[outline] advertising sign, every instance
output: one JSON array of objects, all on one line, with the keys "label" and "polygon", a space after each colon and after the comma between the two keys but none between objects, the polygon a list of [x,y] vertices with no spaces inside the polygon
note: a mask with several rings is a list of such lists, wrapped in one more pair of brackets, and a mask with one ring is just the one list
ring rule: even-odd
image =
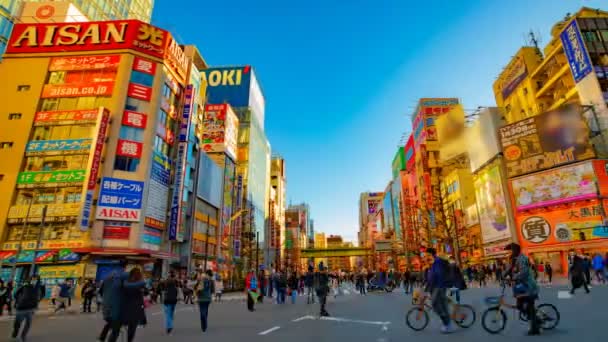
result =
[{"label": "advertising sign", "polygon": [[374,214],[378,212],[381,201],[381,199],[375,199],[369,198],[367,201],[368,214]]},{"label": "advertising sign", "polygon": [[124,240],[129,240],[129,238],[131,227],[131,223],[127,222],[111,221],[107,221],[104,223],[103,234],[103,239]]},{"label": "advertising sign", "polygon": [[154,76],[156,72],[156,68],[157,64],[155,62],[139,57],[135,56],[134,59],[132,70],[133,70],[145,73]]},{"label": "advertising sign", "polygon": [[181,227],[181,201],[183,194],[183,180],[185,171],[187,143],[181,142],[178,145],[176,161],[177,161],[175,172],[174,191],[173,189],[171,200],[171,208],[169,226],[169,240],[175,240],[179,242],[183,241],[183,235]]},{"label": "advertising sign", "polygon": [[397,178],[402,170],[405,170],[405,160],[404,149],[403,147],[399,147],[394,158],[393,157],[392,165],[393,179]]},{"label": "advertising sign", "polygon": [[230,106],[226,104],[220,105],[207,105],[204,116],[203,125],[203,134],[202,141],[204,151],[213,153],[216,152],[228,154],[233,160],[236,160],[237,141],[238,127],[239,123],[236,115]]},{"label": "advertising sign", "polygon": [[526,77],[527,75],[527,70],[524,59],[522,55],[519,55],[514,58],[501,75],[504,79],[501,85],[501,91],[503,100],[509,97],[509,96]]},{"label": "advertising sign", "polygon": [[154,152],[153,155],[149,185],[148,196],[146,210],[145,225],[159,229],[165,229],[165,225],[167,213],[167,200],[170,182],[170,164],[168,159],[162,155]]},{"label": "advertising sign", "polygon": [[560,38],[574,79],[577,84],[580,81],[587,75],[593,71],[593,67],[579,29],[576,19],[571,21],[561,33]]},{"label": "advertising sign", "polygon": [[189,137],[190,129],[191,118],[193,105],[193,85],[187,85],[184,94],[185,98],[180,127],[179,134],[179,142],[187,142]]},{"label": "advertising sign", "polygon": [[87,56],[65,57],[52,57],[49,66],[49,71],[71,71],[94,70],[104,69],[107,70],[117,70],[120,63],[120,55],[104,55],[100,56]]},{"label": "advertising sign", "polygon": [[396,235],[396,239],[402,240],[401,227],[401,212],[400,214],[401,208],[401,189],[402,185],[398,174],[397,178],[394,179],[392,183],[391,196],[392,194],[392,210],[394,227]]},{"label": "advertising sign", "polygon": [[390,230],[394,229],[393,218],[392,197],[390,189],[393,187],[389,187],[385,193],[383,201],[383,226]]},{"label": "advertising sign", "polygon": [[165,63],[169,65],[169,67],[176,75],[180,77],[182,81],[185,81],[188,69],[188,59],[183,50],[175,39],[170,35],[169,35],[165,52]]},{"label": "advertising sign", "polygon": [[484,108],[479,114],[478,119],[471,124],[465,131],[467,141],[472,143],[466,143],[471,170],[475,172],[493,158],[497,156],[501,151],[498,132],[499,128],[503,126],[504,121],[503,117],[498,108]]},{"label": "advertising sign", "polygon": [[203,83],[207,85],[207,103],[213,103],[218,104],[225,103],[229,103],[234,107],[246,107],[250,105],[250,90],[251,72],[252,70],[250,66],[245,66],[241,67],[232,67],[208,68],[202,72]]},{"label": "advertising sign", "polygon": [[608,227],[604,226],[602,213],[604,209],[599,201],[593,200],[578,203],[574,206],[533,213],[528,212],[517,216],[518,231],[519,237],[523,247],[529,247],[543,245],[565,244],[572,242],[604,238],[608,238]]},{"label": "advertising sign", "polygon": [[107,82],[100,82],[85,84],[76,84],[58,85],[48,84],[44,85],[40,98],[56,98],[90,96],[111,96],[114,88],[114,82]]},{"label": "advertising sign", "polygon": [[6,54],[21,53],[39,53],[60,52],[93,51],[119,49],[132,49],[157,58],[163,58],[168,36],[166,31],[143,22],[135,20],[118,20],[116,21],[81,22],[51,23],[31,23],[15,24],[6,50]]},{"label": "advertising sign", "polygon": [[439,151],[440,161],[446,161],[458,156],[459,155],[467,152],[467,144],[464,133],[465,129],[465,115],[464,110],[461,105],[455,105],[448,110],[445,114],[438,117],[435,122],[437,134],[437,139],[439,142]]},{"label": "advertising sign", "polygon": [[479,218],[483,242],[488,243],[494,241],[505,239],[510,237],[510,232],[508,216],[509,214],[505,200],[505,195],[501,175],[500,167],[497,165],[492,165],[480,171],[474,178],[474,186],[476,190],[476,198],[479,211]]},{"label": "advertising sign", "polygon": [[122,121],[122,125],[131,127],[144,129],[146,128],[147,120],[147,114],[131,111],[125,110],[123,113]]},{"label": "advertising sign", "polygon": [[118,139],[117,146],[116,155],[121,156],[139,159],[142,153],[143,145],[141,142],[132,141],[128,140]]},{"label": "advertising sign", "polygon": [[513,179],[511,183],[515,205],[517,210],[525,210],[593,198],[598,197],[598,191],[597,182],[593,165],[591,161],[581,163],[557,168]]},{"label": "advertising sign", "polygon": [[595,157],[593,149],[589,142],[589,128],[581,116],[579,105],[568,105],[501,128],[499,132],[507,167],[507,176],[510,177],[542,170],[560,165]]},{"label": "advertising sign", "polygon": [[[27,222],[39,222],[41,221],[43,209],[45,205],[41,204],[34,204],[30,206],[28,205],[17,205],[11,206],[7,216],[9,223],[13,223],[20,222],[27,218]],[[65,218],[65,220],[78,216],[81,208],[80,203],[59,203],[57,204],[47,204],[46,220],[51,222],[64,221],[58,218]]]},{"label": "advertising sign", "polygon": [[142,237],[142,242],[141,246],[145,249],[156,251],[160,250],[162,231],[152,228],[148,227],[144,227],[144,231]]},{"label": "advertising sign", "polygon": [[96,128],[96,139],[94,148],[90,152],[88,160],[89,178],[87,183],[87,187],[83,190],[85,200],[83,204],[82,213],[80,224],[81,231],[88,231],[94,192],[96,187],[104,144],[109,123],[110,114],[108,110],[103,110]]},{"label": "advertising sign", "polygon": [[84,182],[87,171],[85,170],[64,170],[60,171],[52,171],[30,172],[20,172],[17,181],[18,186],[24,187],[28,187],[28,185],[37,185],[39,184],[45,186],[57,186],[57,183],[63,184],[74,183],[79,183]]},{"label": "advertising sign", "polygon": [[144,182],[134,181],[114,178],[104,177],[101,182],[101,187],[98,201],[96,218],[103,220],[111,220],[136,222],[140,220]]},{"label": "advertising sign", "polygon": [[411,134],[404,148],[404,156],[407,170],[410,171],[414,168],[415,162],[415,153],[414,138]]},{"label": "advertising sign", "polygon": [[129,83],[127,93],[128,96],[137,99],[146,101],[150,101],[152,94],[152,88],[142,85],[133,83]]},{"label": "advertising sign", "polygon": [[34,119],[34,126],[41,126],[70,125],[78,123],[85,123],[96,122],[99,112],[96,110],[77,110],[55,111],[36,112]]},{"label": "advertising sign", "polygon": [[37,140],[28,142],[26,146],[26,155],[59,155],[79,153],[90,150],[92,142],[92,139],[67,139],[63,140]]}]

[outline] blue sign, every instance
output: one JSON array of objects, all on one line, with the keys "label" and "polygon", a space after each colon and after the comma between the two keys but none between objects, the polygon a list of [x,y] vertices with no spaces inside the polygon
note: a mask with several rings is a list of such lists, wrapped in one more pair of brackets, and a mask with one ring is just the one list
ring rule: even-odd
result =
[{"label": "blue sign", "polygon": [[249,65],[242,67],[230,67],[210,68],[202,71],[202,75],[203,79],[207,85],[207,103],[214,104],[228,103],[234,107],[246,107],[250,106],[250,88],[252,69]]},{"label": "blue sign", "polygon": [[82,215],[80,227],[81,231],[87,231],[89,227],[91,211],[93,199],[93,190],[88,190],[86,194],[84,203],[83,204]]},{"label": "blue sign", "polygon": [[565,54],[569,63],[572,74],[575,81],[577,83],[587,75],[592,72],[593,68],[586,48],[580,33],[576,20],[572,20],[568,26],[564,29],[560,35]]},{"label": "blue sign", "polygon": [[90,150],[92,143],[92,139],[66,139],[64,140],[39,140],[31,141],[27,144],[26,149],[26,153],[41,153],[48,152],[71,151],[86,151]]},{"label": "blue sign", "polygon": [[193,85],[187,85],[185,92],[185,100],[180,127],[179,134],[179,142],[187,142],[189,134],[190,129],[191,115],[191,111],[193,103]]},{"label": "blue sign", "polygon": [[175,177],[174,188],[171,199],[171,208],[169,224],[169,240],[177,240],[181,242],[183,239],[181,229],[179,229],[179,223],[181,208],[181,204],[183,193],[183,186],[185,170],[185,163],[187,143],[183,142],[178,143],[177,158],[176,156],[177,163],[175,173]]},{"label": "blue sign", "polygon": [[142,199],[144,184],[144,182],[127,180],[114,178],[104,177],[101,183],[101,188],[98,202],[98,206],[118,208],[141,209],[142,205]]}]

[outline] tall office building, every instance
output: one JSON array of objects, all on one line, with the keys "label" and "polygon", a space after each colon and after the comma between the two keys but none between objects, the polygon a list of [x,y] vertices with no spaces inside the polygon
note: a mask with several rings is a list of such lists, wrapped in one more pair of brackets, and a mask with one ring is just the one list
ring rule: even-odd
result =
[{"label": "tall office building", "polygon": [[[90,21],[100,21],[117,20],[134,19],[149,23],[151,20],[154,0],[114,0],[110,1],[88,0],[56,0],[52,1],[24,0],[23,4],[32,3],[41,3],[40,9],[35,12],[36,14],[41,13],[45,16],[53,16],[55,11],[54,6],[63,3],[70,3],[76,6],[80,12],[86,16]],[[29,17],[31,14],[27,14]]]}]

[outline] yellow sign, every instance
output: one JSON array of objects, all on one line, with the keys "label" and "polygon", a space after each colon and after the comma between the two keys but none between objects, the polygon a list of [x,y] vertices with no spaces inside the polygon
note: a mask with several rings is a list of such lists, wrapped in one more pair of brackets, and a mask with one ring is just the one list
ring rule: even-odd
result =
[{"label": "yellow sign", "polygon": [[44,279],[53,278],[78,278],[83,276],[84,272],[84,268],[85,264],[78,264],[74,265],[52,266],[41,266],[39,272],[39,276]]},{"label": "yellow sign", "polygon": [[[88,239],[84,238],[83,239],[59,240],[43,240],[39,249],[54,249],[77,248],[81,248],[89,246]],[[18,250],[20,242],[8,242],[3,244],[2,245],[2,250]],[[36,241],[29,240],[23,242],[22,247],[25,250],[31,250],[36,249]]]},{"label": "yellow sign", "polygon": [[[8,219],[23,219],[28,218],[28,220],[37,219],[40,221],[44,205],[40,204],[30,205],[16,205],[9,208]],[[58,204],[48,204],[46,216],[49,217],[65,217],[78,216],[80,211],[80,203],[62,203]]]},{"label": "yellow sign", "polygon": [[[204,241],[205,241],[205,237],[206,235],[202,233],[195,233],[197,232],[193,233],[193,237],[195,240]],[[211,236],[209,236],[208,239],[208,243],[212,244],[216,244],[216,238]]]}]

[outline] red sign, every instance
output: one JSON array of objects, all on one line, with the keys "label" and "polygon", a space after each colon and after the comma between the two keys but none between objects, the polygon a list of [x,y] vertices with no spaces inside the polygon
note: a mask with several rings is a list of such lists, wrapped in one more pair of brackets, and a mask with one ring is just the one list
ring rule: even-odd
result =
[{"label": "red sign", "polygon": [[89,56],[67,57],[55,57],[50,60],[49,71],[73,71],[88,70],[109,69],[116,70],[120,63],[121,55],[107,55],[103,56]]},{"label": "red sign", "polygon": [[103,236],[104,239],[125,240],[129,240],[130,230],[130,225],[104,225]]},{"label": "red sign", "polygon": [[98,209],[96,217],[102,220],[113,220],[132,221],[134,222],[139,221],[140,217],[141,210],[137,209],[117,208],[103,207]]},{"label": "red sign", "polygon": [[166,229],[165,228],[165,223],[162,222],[158,220],[154,219],[150,217],[145,217],[145,225],[148,226],[162,230]]},{"label": "red sign", "polygon": [[106,135],[110,116],[109,111],[105,110],[104,111],[101,118],[99,123],[99,127],[97,137],[94,148],[92,159],[91,170],[89,175],[88,184],[87,190],[94,190],[97,182],[97,177],[99,172],[99,168],[101,161],[101,157]]},{"label": "red sign", "polygon": [[133,158],[140,158],[142,153],[143,144],[139,142],[127,140],[123,140],[119,139],[118,141],[116,155],[123,156]]},{"label": "red sign", "polygon": [[122,119],[122,123],[123,125],[132,127],[145,129],[146,128],[147,120],[147,114],[131,111],[124,111]]},{"label": "red sign", "polygon": [[404,154],[406,162],[406,170],[411,171],[412,171],[415,165],[415,147],[414,138],[411,134],[404,148]]},{"label": "red sign", "polygon": [[119,20],[115,21],[82,22],[60,23],[26,23],[14,25],[11,37],[7,45],[6,54],[30,53],[68,52],[79,51],[92,51],[126,49],[133,49],[158,58],[164,58],[168,37],[168,32],[138,20]]},{"label": "red sign", "polygon": [[177,42],[173,37],[169,37],[165,51],[165,61],[169,66],[171,70],[183,80],[184,80],[187,74],[188,66],[188,59],[185,54],[183,50]]},{"label": "red sign", "polygon": [[141,72],[152,75],[155,75],[156,71],[156,63],[152,61],[138,57],[135,57],[134,60],[132,70],[138,71]]},{"label": "red sign", "polygon": [[111,96],[114,88],[114,82],[99,82],[92,84],[53,85],[49,84],[44,85],[41,98],[55,98],[72,97],[95,96]]},{"label": "red sign", "polygon": [[92,122],[96,121],[98,114],[98,110],[68,110],[66,111],[54,111],[36,112],[34,120],[35,126],[52,125],[68,124],[72,124],[78,122]]},{"label": "red sign", "polygon": [[150,101],[151,98],[152,88],[137,84],[131,83],[130,83],[128,87],[128,90],[127,95],[130,97],[137,99],[148,101]]}]

